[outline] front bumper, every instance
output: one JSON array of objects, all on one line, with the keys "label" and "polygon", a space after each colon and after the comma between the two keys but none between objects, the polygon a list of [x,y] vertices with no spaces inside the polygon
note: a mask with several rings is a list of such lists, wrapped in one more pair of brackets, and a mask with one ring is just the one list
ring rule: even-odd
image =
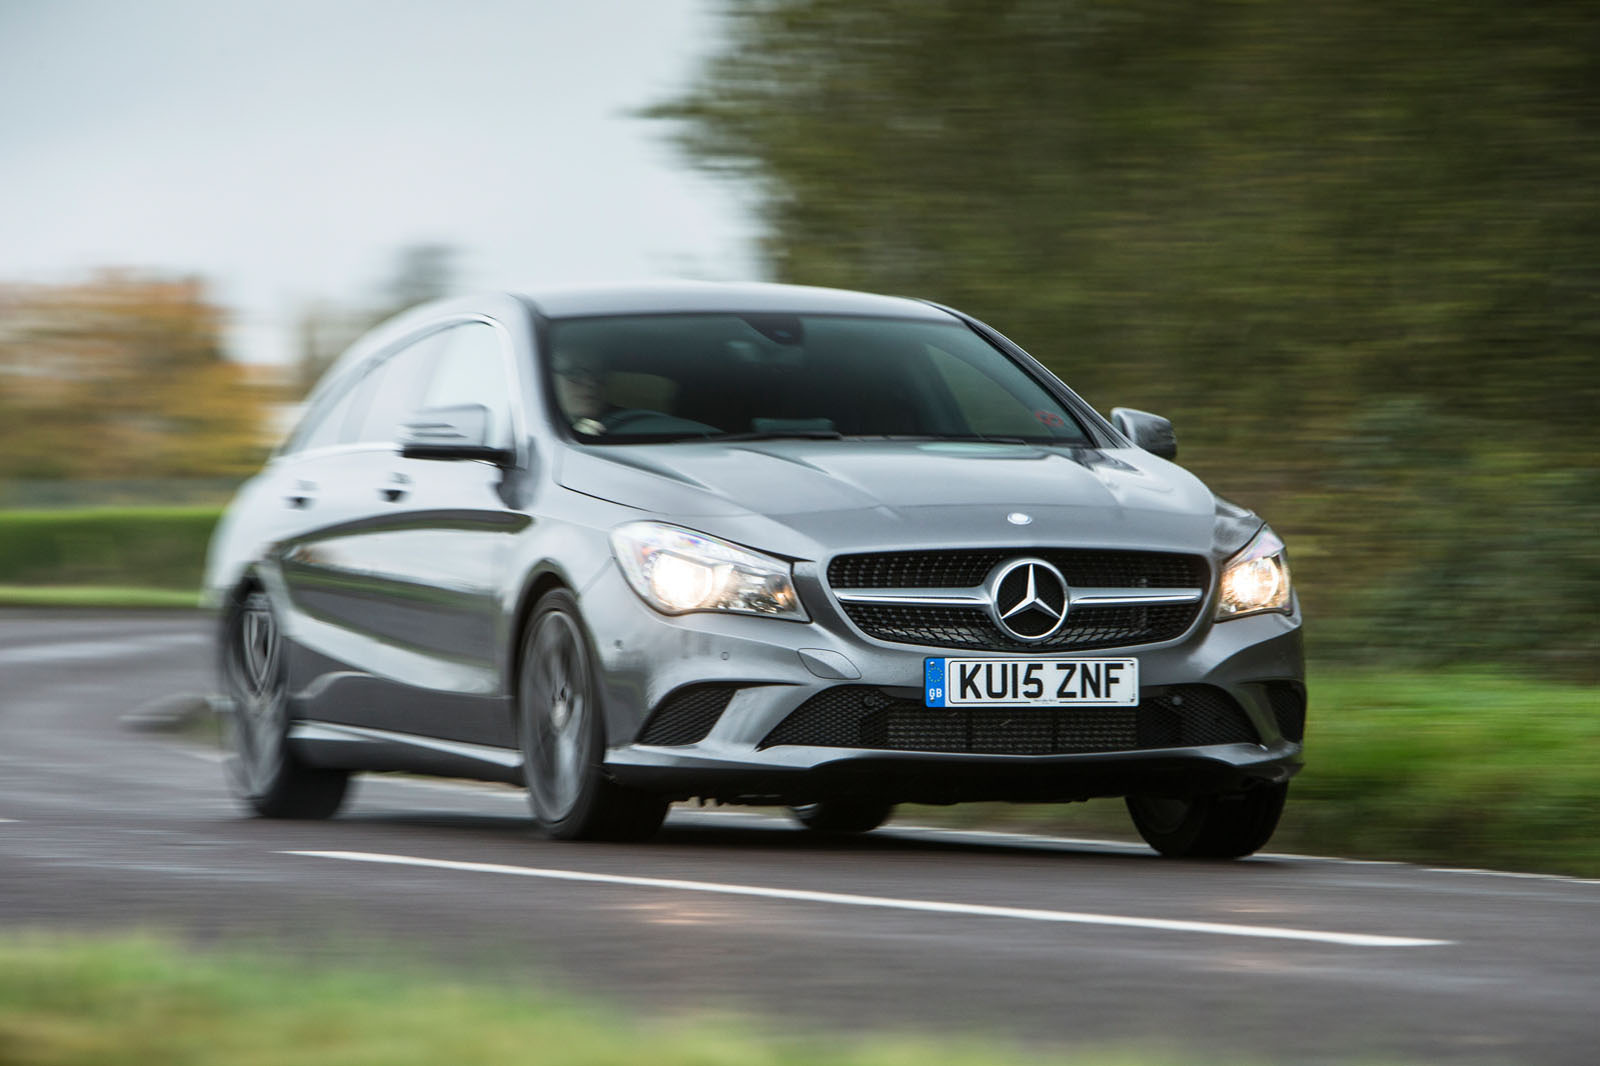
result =
[{"label": "front bumper", "polygon": [[[1276,702],[1286,693],[1297,693],[1303,722],[1303,657],[1299,614],[1265,614],[1214,625],[1202,619],[1188,635],[1164,644],[1084,653],[1138,657],[1142,692],[1151,697],[1200,685],[1221,691],[1238,710],[1240,733],[1226,742],[1073,753],[1011,754],[988,747],[981,751],[936,751],[771,742],[773,731],[812,698],[840,687],[879,691],[902,707],[920,696],[925,658],[946,650],[885,643],[861,635],[834,607],[810,573],[796,573],[813,620],[808,623],[705,613],[668,618],[651,610],[632,593],[615,567],[607,567],[580,598],[593,638],[605,698],[609,773],[621,784],[681,797],[700,796],[738,802],[795,803],[845,796],[944,804],[974,800],[1062,801],[1134,793],[1193,794],[1221,792],[1288,780],[1302,765],[1300,730]],[[703,736],[669,744],[640,742],[652,711],[690,686],[724,688],[727,700]]]}]

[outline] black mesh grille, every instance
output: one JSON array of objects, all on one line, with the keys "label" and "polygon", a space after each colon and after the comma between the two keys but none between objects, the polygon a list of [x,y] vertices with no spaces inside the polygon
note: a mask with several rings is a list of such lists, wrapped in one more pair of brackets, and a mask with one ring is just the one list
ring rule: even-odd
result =
[{"label": "black mesh grille", "polygon": [[1064,626],[1047,640],[1035,643],[1020,642],[1000,632],[983,608],[843,603],[847,616],[868,635],[886,641],[940,647],[995,651],[1085,649],[1151,643],[1174,639],[1188,630],[1200,608],[1200,603],[1141,607],[1077,607],[1071,611]]},{"label": "black mesh grille", "polygon": [[978,586],[1002,560],[1024,557],[1041,558],[1056,567],[1070,585],[1085,587],[1109,587],[1204,588],[1209,581],[1209,568],[1203,557],[1185,554],[1141,551],[1045,548],[917,551],[843,555],[830,561],[827,580],[835,589],[866,589],[958,587]]},{"label": "black mesh grille", "polygon": [[1140,705],[1140,748],[1186,747],[1230,743],[1257,743],[1259,738],[1242,707],[1222,689],[1206,685],[1173,686],[1146,699]]},{"label": "black mesh grille", "polygon": [[[1069,584],[1080,587],[1145,588],[1205,588],[1210,578],[1207,563],[1199,556],[1158,552],[1029,548],[877,553],[839,556],[828,565],[829,582],[836,589],[966,588],[979,585],[1004,560],[1030,556],[1044,559],[1060,570]],[[1072,610],[1061,630],[1045,642],[1030,644],[1015,640],[998,629],[985,609],[978,607],[886,605],[843,602],[846,615],[869,636],[886,641],[937,647],[995,651],[1085,649],[1159,642],[1178,638],[1192,625],[1201,607],[1200,603],[1143,607],[1079,607]]]},{"label": "black mesh grille", "polygon": [[1074,754],[1257,741],[1257,736],[1240,706],[1219,688],[1197,685],[1173,687],[1146,697],[1138,707],[1008,708],[927,708],[915,699],[890,696],[879,689],[863,686],[838,686],[811,697],[773,729],[759,746],[802,745],[880,750],[1025,755]]},{"label": "black mesh grille", "polygon": [[704,684],[686,686],[675,690],[659,703],[640,732],[637,743],[665,746],[690,745],[703,740],[709,733],[737,691],[737,687],[724,684]]},{"label": "black mesh grille", "polygon": [[1306,723],[1307,699],[1303,687],[1292,681],[1272,681],[1265,684],[1268,697],[1280,734],[1286,739],[1297,743],[1303,741]]}]

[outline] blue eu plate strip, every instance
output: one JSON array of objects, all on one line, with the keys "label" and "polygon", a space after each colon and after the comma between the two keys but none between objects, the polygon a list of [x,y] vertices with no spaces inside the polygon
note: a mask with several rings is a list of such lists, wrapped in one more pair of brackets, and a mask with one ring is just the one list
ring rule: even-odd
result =
[{"label": "blue eu plate strip", "polygon": [[925,705],[931,707],[946,707],[945,669],[947,661],[942,658],[927,658],[925,662]]}]

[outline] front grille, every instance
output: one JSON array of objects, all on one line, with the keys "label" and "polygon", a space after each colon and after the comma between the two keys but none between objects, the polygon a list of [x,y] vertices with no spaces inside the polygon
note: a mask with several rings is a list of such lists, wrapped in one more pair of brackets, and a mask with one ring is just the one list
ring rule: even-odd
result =
[{"label": "front grille", "polygon": [[1159,642],[1179,637],[1191,626],[1200,604],[1141,606],[1074,607],[1060,630],[1045,641],[1029,643],[1018,641],[1001,632],[983,608],[846,603],[842,604],[849,618],[870,636],[890,642],[989,651],[1039,651],[1100,648]]},{"label": "front grille", "polygon": [[707,736],[737,691],[737,686],[722,684],[702,684],[685,686],[675,690],[659,703],[640,732],[636,743],[663,746],[681,746],[697,743]]},{"label": "front grille", "polygon": [[1307,698],[1304,688],[1297,683],[1288,681],[1271,681],[1265,683],[1268,698],[1280,733],[1285,739],[1298,743],[1304,740],[1307,709]]},{"label": "front grille", "polygon": [[919,700],[889,695],[881,689],[865,686],[838,686],[811,697],[775,727],[758,747],[800,745],[877,750],[1022,755],[1078,754],[1259,741],[1242,708],[1222,690],[1206,685],[1188,685],[1153,692],[1136,707],[1037,708],[1033,707],[927,708]]},{"label": "front grille", "polygon": [[[835,590],[943,588],[970,588],[980,585],[995,566],[1010,558],[1040,557],[1056,567],[1070,585],[1081,587],[1130,588],[1206,588],[1210,571],[1203,557],[1163,552],[1030,548],[871,553],[836,557],[828,566],[828,580]],[[1201,603],[1147,606],[1078,606],[1071,611],[1061,630],[1044,642],[1025,643],[1000,631],[983,607],[871,604],[840,601],[847,617],[867,635],[888,642],[947,648],[995,651],[1042,651],[1112,647],[1161,642],[1177,638],[1189,629],[1201,609]]]},{"label": "front grille", "polygon": [[1204,588],[1209,582],[1209,568],[1203,557],[1178,553],[1103,549],[1006,548],[996,549],[909,551],[844,555],[834,558],[828,566],[828,581],[835,589],[954,588],[978,586],[998,564],[1008,559],[1030,557],[1043,559],[1057,568],[1069,584],[1082,587],[1109,587]]}]

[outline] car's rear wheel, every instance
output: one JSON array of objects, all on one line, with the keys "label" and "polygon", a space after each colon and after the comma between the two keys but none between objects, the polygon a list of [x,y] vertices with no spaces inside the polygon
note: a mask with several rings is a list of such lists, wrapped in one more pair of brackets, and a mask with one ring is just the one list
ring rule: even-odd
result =
[{"label": "car's rear wheel", "polygon": [[555,839],[638,840],[648,838],[660,827],[668,805],[661,797],[622,788],[607,777],[603,764],[605,749],[604,715],[593,663],[574,597],[566,590],[554,590],[540,599],[525,631],[518,688],[518,719],[530,808],[540,831]]},{"label": "car's rear wheel", "polygon": [[1275,830],[1285,804],[1289,784],[1284,783],[1233,793],[1185,798],[1138,795],[1126,797],[1127,808],[1141,837],[1162,855],[1174,858],[1236,858],[1246,856],[1265,846]]},{"label": "car's rear wheel", "polygon": [[294,819],[323,819],[336,813],[348,792],[349,771],[308,767],[298,761],[288,746],[289,708],[287,675],[282,654],[281,632],[267,595],[259,590],[247,594],[230,615],[224,638],[224,677],[233,707],[224,730],[229,781],[236,795],[262,817]]},{"label": "car's rear wheel", "polygon": [[893,812],[894,804],[864,801],[829,800],[791,807],[791,813],[800,824],[811,830],[824,833],[848,834],[869,832],[883,825]]}]

